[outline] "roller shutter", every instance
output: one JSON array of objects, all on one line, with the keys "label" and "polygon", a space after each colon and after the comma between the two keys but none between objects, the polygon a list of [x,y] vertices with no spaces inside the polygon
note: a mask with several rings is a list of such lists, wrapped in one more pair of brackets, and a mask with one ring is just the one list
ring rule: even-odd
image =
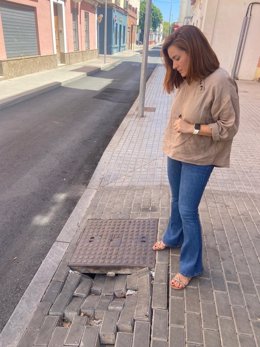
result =
[{"label": "roller shutter", "polygon": [[38,45],[36,25],[36,20],[35,9],[31,7],[18,5],[4,4],[0,1],[0,12],[1,16],[6,50],[7,58],[38,55]]}]

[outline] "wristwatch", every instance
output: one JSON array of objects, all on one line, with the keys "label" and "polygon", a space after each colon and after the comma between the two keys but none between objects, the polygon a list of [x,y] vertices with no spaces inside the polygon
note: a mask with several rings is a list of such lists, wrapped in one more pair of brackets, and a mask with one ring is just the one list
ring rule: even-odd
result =
[{"label": "wristwatch", "polygon": [[195,123],[193,133],[194,135],[198,135],[201,127],[201,125],[197,123]]}]

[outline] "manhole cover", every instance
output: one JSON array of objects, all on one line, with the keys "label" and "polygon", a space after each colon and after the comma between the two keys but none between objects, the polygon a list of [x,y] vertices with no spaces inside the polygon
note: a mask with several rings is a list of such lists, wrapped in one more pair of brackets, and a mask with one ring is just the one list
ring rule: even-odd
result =
[{"label": "manhole cover", "polygon": [[106,273],[111,271],[115,273],[128,274],[144,267],[154,268],[155,264],[155,253],[152,249],[152,246],[156,240],[158,228],[158,219],[122,220],[93,220],[88,220],[75,251],[69,263],[71,268],[82,273]]}]

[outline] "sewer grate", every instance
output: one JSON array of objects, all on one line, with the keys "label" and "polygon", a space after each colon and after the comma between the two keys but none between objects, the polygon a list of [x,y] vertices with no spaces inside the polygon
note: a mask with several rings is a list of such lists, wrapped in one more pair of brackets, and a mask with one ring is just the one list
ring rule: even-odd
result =
[{"label": "sewer grate", "polygon": [[70,260],[69,265],[72,269],[84,273],[106,273],[111,272],[125,274],[129,274],[145,267],[154,268],[155,264],[155,253],[152,249],[152,246],[156,240],[158,228],[158,219],[121,220],[99,220],[89,219],[81,236],[77,246]]}]

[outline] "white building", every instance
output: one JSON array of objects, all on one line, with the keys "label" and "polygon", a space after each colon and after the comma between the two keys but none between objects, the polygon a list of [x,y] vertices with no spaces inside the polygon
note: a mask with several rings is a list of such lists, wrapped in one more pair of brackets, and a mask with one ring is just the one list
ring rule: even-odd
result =
[{"label": "white building", "polygon": [[[237,78],[241,79],[252,80],[260,77],[259,65],[260,49],[260,4],[247,0],[190,0],[192,13],[192,18],[189,23],[199,27],[205,34],[216,53],[220,61],[221,65]],[[244,44],[241,45],[241,32],[243,33]],[[183,0],[180,5],[184,6],[187,0]],[[238,55],[236,49],[241,46]],[[247,30],[245,26],[247,22]]]}]

